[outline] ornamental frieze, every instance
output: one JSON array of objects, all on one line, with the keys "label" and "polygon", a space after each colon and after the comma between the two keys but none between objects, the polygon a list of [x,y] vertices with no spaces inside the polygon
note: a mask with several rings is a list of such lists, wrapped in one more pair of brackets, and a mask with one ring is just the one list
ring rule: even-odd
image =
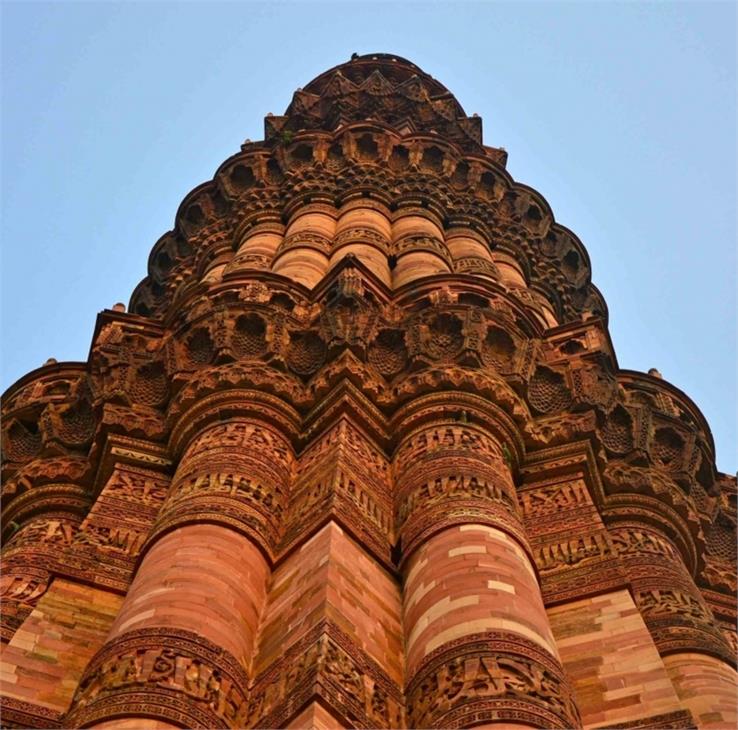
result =
[{"label": "ornamental frieze", "polygon": [[637,602],[640,610],[645,617],[661,614],[671,614],[687,619],[693,619],[701,621],[708,621],[712,618],[705,605],[694,597],[682,591],[671,589],[653,589],[637,593]]},{"label": "ornamental frieze", "polygon": [[571,392],[563,373],[540,365],[533,374],[528,387],[528,401],[536,412],[543,414],[550,414],[565,410],[569,407],[572,400]]},{"label": "ornamental frieze", "polygon": [[[8,642],[47,590],[54,574],[58,572],[65,574],[67,569],[63,554],[71,546],[79,528],[80,516],[59,511],[33,517],[9,535],[4,543],[0,564],[1,581],[0,590],[3,609],[0,624],[0,638]],[[18,523],[11,523],[11,529]]]},{"label": "ornamental frieze", "polygon": [[2,696],[0,700],[0,713],[2,713],[4,727],[22,730],[31,727],[56,728],[62,727],[61,720],[61,714],[57,711],[32,703],[19,700],[15,698]]},{"label": "ornamental frieze", "polygon": [[[267,116],[264,141],[248,142],[181,202],[172,229],[158,240],[131,302],[100,313],[87,363],[48,363],[13,384],[3,400],[3,551],[2,555],[3,723],[12,726],[87,727],[119,722],[199,728],[288,727],[300,722],[343,727],[690,727],[694,723],[728,718],[735,652],[736,480],[718,472],[709,428],[695,404],[653,370],[640,373],[619,369],[608,331],[606,302],[591,281],[590,258],[577,236],[557,222],[545,198],[506,171],[507,152],[482,143],[481,126],[442,84],[406,60],[385,54],[356,55],[298,90],[284,116]],[[59,686],[71,693],[82,676],[66,715],[44,709]]]},{"label": "ornamental frieze", "polygon": [[525,432],[526,439],[534,448],[544,448],[572,442],[584,438],[589,434],[593,433],[596,427],[596,413],[590,410],[580,414],[570,414],[549,418],[540,418],[530,422],[527,426]]},{"label": "ornamental frieze", "polygon": [[[262,506],[267,512],[271,512],[277,520],[284,510],[279,487],[240,475],[237,471],[228,472],[217,472],[199,473],[177,483],[174,492],[167,502],[167,509],[173,509],[180,500],[188,500],[198,496],[222,494]],[[246,465],[254,462],[245,461]],[[240,466],[236,463],[236,469]]]},{"label": "ornamental frieze", "polygon": [[245,421],[233,421],[209,429],[197,438],[194,444],[188,448],[182,458],[186,460],[192,460],[205,453],[217,453],[229,449],[254,450],[261,453],[266,449],[275,461],[282,469],[289,470],[292,460],[286,441],[272,431],[256,423]]},{"label": "ornamental frieze", "polygon": [[138,554],[146,538],[147,530],[139,530],[118,524],[98,524],[96,525],[88,525],[77,537],[75,541],[76,545],[89,545],[104,551],[108,551],[128,556],[134,556]]},{"label": "ornamental frieze", "polygon": [[171,629],[139,629],[118,637],[93,659],[88,666],[75,694],[72,713],[64,719],[68,726],[80,726],[106,716],[111,712],[118,714],[144,711],[147,716],[182,724],[193,728],[224,727],[241,728],[248,713],[247,696],[248,677],[236,660],[219,647],[191,632]]},{"label": "ornamental frieze", "polygon": [[300,472],[306,473],[316,465],[321,465],[324,459],[337,452],[341,457],[349,459],[353,465],[369,472],[377,481],[377,488],[388,495],[390,487],[388,481],[390,477],[389,465],[385,454],[377,447],[350,422],[343,417],[339,422],[324,435],[304,450],[299,459]]},{"label": "ornamental frieze", "polygon": [[65,547],[71,545],[75,533],[79,525],[79,521],[68,515],[56,515],[52,514],[30,521],[9,538],[4,547],[3,555],[7,556],[27,546],[40,549],[55,547]]},{"label": "ornamental frieze", "polygon": [[[550,222],[540,214],[540,208],[531,202],[530,192],[509,192],[502,200],[499,212],[504,218],[518,218],[522,221],[521,230],[524,236],[545,236]],[[475,161],[474,165],[466,166],[472,174],[470,178],[481,195],[480,202],[501,199],[504,186],[495,181],[496,175],[490,172],[480,172],[479,163]],[[183,225],[189,236],[195,235],[200,238],[204,236],[212,241],[216,240],[206,225],[203,226],[203,208],[199,201],[191,205],[183,220]],[[573,291],[587,285],[586,267],[581,265],[581,256],[572,250],[563,256],[568,263],[567,272],[572,272],[571,283],[564,284],[564,289],[569,286],[573,292],[563,298],[569,301],[574,301]],[[285,181],[286,188],[297,190],[300,186],[300,175],[315,188],[321,184],[315,174],[311,174],[312,166],[320,163],[310,155],[299,167],[290,172]],[[459,167],[455,162],[443,165],[439,168],[429,167],[422,185],[418,190],[426,197],[434,188],[438,188],[438,171],[455,169],[452,175],[455,179],[464,165]],[[362,171],[365,183],[380,190],[390,190],[392,186],[389,180],[380,179],[387,175],[373,166]],[[460,197],[453,192],[453,187],[447,187],[447,192],[438,194],[444,197],[445,203],[453,209],[454,199]],[[484,205],[479,205],[476,213],[486,219],[491,215]],[[538,258],[536,251],[541,247],[526,246],[526,255]],[[264,169],[262,163],[248,167],[241,165],[235,169],[246,170]],[[545,271],[543,258],[531,269]],[[266,169],[275,170],[280,164],[271,159]],[[394,153],[387,159],[391,168],[395,159],[401,159]],[[345,175],[347,185],[356,185],[358,182]],[[226,190],[233,190],[232,183],[225,183]],[[246,181],[249,175],[241,173],[239,178]],[[566,237],[566,232],[559,230],[558,237]],[[330,195],[335,196],[339,191],[331,188]],[[193,224],[199,228],[198,234],[194,234]],[[333,180],[333,176],[324,176],[327,182]],[[398,189],[402,189],[403,182],[401,177]],[[232,211],[229,215],[238,216],[237,211]],[[335,179],[340,182],[342,176],[340,173]],[[490,198],[488,192],[496,190]],[[143,292],[138,296],[146,298]],[[330,149],[337,149],[335,145]],[[262,196],[268,192],[264,190]],[[331,187],[335,188],[335,182]]]},{"label": "ornamental frieze", "polygon": [[312,700],[323,700],[345,722],[354,727],[381,728],[403,727],[404,713],[402,689],[395,684],[378,664],[370,658],[337,625],[325,620],[313,628],[285,653],[284,657],[254,679],[247,719],[248,726],[263,727],[284,727],[290,719]]},{"label": "ornamental frieze", "polygon": [[[72,579],[83,579],[91,583],[124,592],[130,583],[135,560],[147,536],[157,512],[164,500],[168,482],[158,473],[134,467],[115,468],[90,511],[80,525],[76,520],[60,519],[52,513],[45,522],[46,528],[41,535],[33,535],[31,543],[23,540],[18,551],[12,547],[16,544],[11,539],[3,559],[4,571],[32,571],[31,565],[44,572]],[[42,523],[34,519],[32,523],[36,531],[42,528]]]},{"label": "ornamental frieze", "polygon": [[224,524],[237,525],[251,535],[258,536],[260,542],[270,551],[278,544],[281,528],[281,519],[285,502],[281,489],[276,483],[249,476],[260,466],[258,461],[242,460],[243,473],[239,473],[238,460],[234,459],[228,464],[223,464],[222,468],[228,467],[230,471],[201,472],[187,477],[183,480],[175,479],[173,490],[162,508],[149,541],[155,536],[178,525],[201,521],[222,520]]},{"label": "ornamental frieze", "polygon": [[157,409],[143,406],[126,406],[115,403],[105,402],[102,407],[101,425],[113,432],[125,434],[132,437],[142,438],[149,441],[161,442],[165,437],[168,430],[163,414]]},{"label": "ornamental frieze", "polygon": [[391,528],[391,520],[386,501],[380,497],[376,496],[376,491],[371,484],[367,484],[359,474],[354,474],[345,467],[338,466],[331,470],[322,478],[316,474],[305,487],[301,495],[300,485],[295,490],[294,501],[298,504],[300,513],[311,511],[316,505],[329,503],[333,497],[342,498],[351,502],[359,511],[363,519],[368,520],[382,534],[387,535]]},{"label": "ornamental frieze", "polygon": [[311,533],[330,518],[335,518],[350,532],[363,540],[379,559],[388,562],[393,540],[389,467],[385,456],[346,419],[342,419],[302,453],[290,499],[291,507],[282,541],[281,552],[287,551],[293,542]]},{"label": "ornamental frieze", "polygon": [[550,514],[558,514],[563,509],[573,509],[591,504],[590,498],[586,485],[581,481],[574,481],[525,491],[520,494],[520,501],[525,519]]},{"label": "ornamental frieze", "polygon": [[[479,500],[499,503],[512,512],[517,512],[517,504],[506,482],[498,479],[488,479],[485,474],[457,473],[445,473],[409,490],[405,490],[396,512],[396,525],[401,528],[414,512],[424,510],[441,503],[447,507],[453,500]],[[435,464],[431,469],[435,472],[438,468]]]},{"label": "ornamental frieze", "polygon": [[614,552],[611,543],[604,532],[597,532],[592,534],[572,538],[557,542],[548,542],[544,545],[534,549],[534,556],[537,567],[544,573],[560,570],[580,565],[589,561],[613,557]]},{"label": "ornamental frieze", "polygon": [[164,501],[166,494],[166,483],[158,478],[158,474],[139,469],[118,469],[104,487],[107,497],[151,509],[156,511]]},{"label": "ornamental frieze", "polygon": [[676,561],[681,561],[680,554],[674,545],[659,534],[636,527],[623,527],[610,530],[613,545],[618,554],[639,554],[649,553],[663,556]]},{"label": "ornamental frieze", "polygon": [[534,643],[511,634],[475,634],[444,645],[429,655],[406,688],[408,718],[412,727],[468,727],[470,722],[493,721],[522,722],[536,727],[569,728],[581,726],[571,690],[563,672],[554,659]]},{"label": "ornamental frieze", "polygon": [[374,229],[370,228],[357,226],[345,229],[336,235],[332,242],[332,249],[335,250],[343,246],[356,242],[369,243],[375,246],[384,253],[389,254],[390,243],[389,239]]},{"label": "ornamental frieze", "polygon": [[716,589],[728,592],[735,595],[738,584],[730,563],[720,563],[707,561],[704,571],[704,579],[708,584]]},{"label": "ornamental frieze", "polygon": [[351,346],[360,348],[363,355],[363,350],[374,337],[377,330],[379,313],[375,310],[357,305],[352,299],[325,308],[321,320],[321,327],[327,343],[331,347]]},{"label": "ornamental frieze", "polygon": [[503,454],[501,446],[493,439],[474,428],[462,425],[440,425],[431,429],[426,429],[409,439],[405,440],[395,454],[395,461],[402,466],[403,470],[416,461],[432,456],[437,452],[455,455],[475,456],[480,459],[485,460],[490,459],[497,460],[501,459]]},{"label": "ornamental frieze", "polygon": [[48,560],[36,560],[32,558],[24,561],[14,569],[12,564],[4,564],[0,581],[0,598],[3,610],[0,619],[0,641],[9,642],[36,605],[39,599],[45,594],[48,589],[52,576],[48,569]]}]

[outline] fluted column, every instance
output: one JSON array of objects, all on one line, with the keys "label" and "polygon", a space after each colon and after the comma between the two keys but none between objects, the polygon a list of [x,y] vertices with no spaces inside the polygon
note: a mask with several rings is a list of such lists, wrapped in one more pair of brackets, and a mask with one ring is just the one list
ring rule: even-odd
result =
[{"label": "fluted column", "polygon": [[664,664],[678,696],[683,705],[689,710],[699,727],[719,730],[738,727],[738,718],[736,690],[738,679],[735,669],[724,662],[706,654],[684,652],[664,657]]},{"label": "fluted column", "polygon": [[169,495],[148,543],[148,548],[103,650],[89,663],[67,721],[74,726],[105,721],[104,728],[117,726],[106,722],[116,717],[151,719],[192,727],[242,727],[247,713],[246,691],[259,617],[265,598],[269,570],[268,557],[276,544],[283,509],[292,474],[293,454],[289,441],[276,427],[257,417],[233,415],[229,420],[205,427],[192,438],[181,459]]},{"label": "fluted column", "polygon": [[272,262],[272,270],[312,289],[328,270],[330,248],[336,229],[336,210],[331,206],[319,203],[305,205],[298,209],[289,222],[284,238],[279,245]]},{"label": "fluted column", "polygon": [[284,226],[281,222],[279,214],[275,213],[265,213],[260,211],[258,215],[254,215],[243,224],[237,234],[238,242],[235,255],[225,269],[225,275],[257,269],[269,270],[275,254],[284,237]]},{"label": "fluted column", "polygon": [[421,398],[398,426],[403,435],[394,457],[398,527],[401,535],[406,653],[408,721],[412,727],[446,727],[498,722],[527,727],[573,727],[579,719],[558,656],[523,529],[508,459],[513,446],[504,417],[491,406],[487,412],[475,411],[462,402],[457,411],[452,407],[456,394],[446,394]]},{"label": "fluted column", "polygon": [[396,212],[392,225],[392,253],[395,258],[396,265],[392,273],[392,285],[396,289],[419,278],[440,273],[449,273],[452,268],[452,259],[444,240],[443,227],[439,218],[430,211],[419,206],[405,205]]},{"label": "fluted column", "polygon": [[738,679],[734,666],[736,660],[709,608],[686,566],[678,549],[666,534],[652,525],[625,520],[610,527],[613,541],[629,577],[636,603],[661,655],[677,694],[683,705],[689,710],[700,727],[712,728],[735,727],[738,722],[738,702],[736,698]]},{"label": "fluted column", "polygon": [[652,525],[629,521],[615,524],[610,529],[613,541],[629,578],[637,605],[662,655],[683,651],[701,651],[731,661],[731,653],[703,597],[686,566],[678,549],[666,534]]},{"label": "fluted column", "polygon": [[403,728],[403,646],[400,590],[391,556],[391,493],[388,462],[382,448],[346,414],[329,423],[301,454],[290,498],[290,506],[279,559],[272,576],[266,607],[261,621],[248,720],[249,727],[327,727]]},{"label": "fluted column", "polygon": [[331,267],[348,255],[352,255],[362,262],[379,278],[387,285],[391,285],[392,276],[388,262],[391,234],[390,212],[380,203],[362,198],[347,202],[340,210],[330,257]]},{"label": "fluted column", "polygon": [[455,225],[446,231],[445,239],[448,250],[452,257],[455,272],[465,274],[470,273],[495,280],[499,279],[499,273],[493,262],[488,241],[479,233],[473,230],[467,225]]},{"label": "fluted column", "polygon": [[[23,618],[18,608],[25,612],[25,619],[2,654],[0,689],[3,716],[8,726],[52,726],[68,710],[78,683],[90,659],[103,646],[132,577],[136,556],[163,500],[169,481],[161,473],[140,467],[143,460],[149,468],[157,462],[156,447],[146,451],[143,442],[126,438],[126,451],[119,450],[117,436],[107,438],[99,459],[107,466],[99,472],[102,489],[66,484],[35,485],[5,507],[19,528],[0,569],[9,589],[2,599],[3,620]],[[82,523],[72,509],[79,499],[79,511],[88,504],[87,494],[98,495]],[[13,606],[7,599],[9,595],[25,599]],[[126,463],[116,460],[115,449],[125,454]]]}]

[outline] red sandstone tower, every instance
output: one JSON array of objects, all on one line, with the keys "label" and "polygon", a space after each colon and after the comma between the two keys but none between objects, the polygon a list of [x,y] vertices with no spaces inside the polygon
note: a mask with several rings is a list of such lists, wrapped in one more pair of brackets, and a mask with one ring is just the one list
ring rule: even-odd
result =
[{"label": "red sandstone tower", "polygon": [[372,54],[335,67],[296,93],[284,116],[265,118],[265,141],[247,144],[181,203],[173,229],[156,242],[127,314],[121,306],[99,314],[88,362],[47,364],[23,377],[6,392],[3,407],[2,727],[187,728],[493,727],[497,728],[733,728],[736,721],[736,480],[716,471],[710,430],[692,400],[657,375],[619,369],[608,333],[606,304],[591,282],[588,253],[537,192],[510,179],[504,151],[483,145],[480,118],[469,117],[445,87],[404,59]]}]

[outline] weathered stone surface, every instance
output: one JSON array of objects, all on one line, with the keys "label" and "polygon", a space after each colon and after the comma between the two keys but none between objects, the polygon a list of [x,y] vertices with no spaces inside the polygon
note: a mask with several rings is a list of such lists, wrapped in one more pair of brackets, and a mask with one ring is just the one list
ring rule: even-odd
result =
[{"label": "weathered stone surface", "polygon": [[153,247],[146,277],[133,293],[128,313],[122,305],[100,313],[88,362],[48,364],[19,380],[3,397],[1,672],[3,727],[192,728],[250,727],[731,728],[736,725],[736,479],[717,472],[709,427],[690,399],[657,375],[619,370],[608,332],[606,304],[592,283],[587,251],[573,233],[556,222],[543,196],[508,175],[504,150],[483,145],[480,119],[468,116],[446,88],[405,59],[374,53],[331,69],[297,91],[284,115],[265,118],[265,141],[249,142],[181,203],[173,227]]}]

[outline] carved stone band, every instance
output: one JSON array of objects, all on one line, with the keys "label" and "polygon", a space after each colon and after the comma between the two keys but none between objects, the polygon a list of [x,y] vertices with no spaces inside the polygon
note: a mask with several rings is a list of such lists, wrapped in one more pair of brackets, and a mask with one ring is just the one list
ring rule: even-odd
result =
[{"label": "carved stone band", "polygon": [[401,563],[403,567],[414,551],[432,536],[451,527],[474,524],[483,525],[501,530],[515,539],[519,546],[526,554],[532,563],[532,556],[522,527],[516,516],[511,513],[507,505],[481,499],[460,499],[451,501],[447,504],[440,504],[417,513],[403,527],[401,535],[402,539],[401,545],[402,549]]},{"label": "carved stone band", "polygon": [[402,690],[387,675],[353,640],[330,621],[321,621],[291,647],[282,658],[256,677],[253,686],[247,725],[253,727],[283,727],[314,699],[322,699],[349,727],[404,728]]},{"label": "carved stone band", "polygon": [[657,647],[662,656],[679,652],[695,652],[708,654],[735,666],[737,658],[720,630],[710,609],[684,564],[679,553],[668,539],[650,530],[629,526],[613,531],[613,544],[618,551],[630,581],[634,598]]},{"label": "carved stone band", "polygon": [[408,719],[410,727],[465,727],[484,722],[504,721],[528,724],[540,728],[565,728],[580,727],[579,716],[573,701],[571,689],[557,660],[534,643],[514,634],[499,632],[486,632],[465,637],[445,644],[427,656],[406,689]]},{"label": "carved stone band", "polygon": [[656,715],[629,722],[613,724],[608,724],[599,728],[610,730],[695,730],[697,727],[689,710],[682,710],[678,711]]},{"label": "carved stone band", "polygon": [[254,540],[265,553],[271,557],[279,541],[283,513],[290,481],[293,459],[289,444],[284,437],[261,422],[235,419],[229,422],[212,425],[197,436],[185,451],[174,479],[172,490],[148,539],[144,550],[148,549],[163,533],[186,524],[209,522],[223,525],[236,530]]},{"label": "carved stone band", "polygon": [[211,642],[189,631],[161,628],[147,628],[129,632],[116,639],[97,654],[89,664],[78,687],[69,713],[64,722],[65,727],[82,727],[104,719],[116,717],[149,717],[167,720],[188,728],[243,727],[247,709],[247,693],[248,677],[234,657]]},{"label": "carved stone band", "polygon": [[58,712],[42,706],[22,701],[15,698],[0,696],[0,715],[2,719],[3,727],[8,729],[36,727],[43,728],[58,728],[63,726]]}]

